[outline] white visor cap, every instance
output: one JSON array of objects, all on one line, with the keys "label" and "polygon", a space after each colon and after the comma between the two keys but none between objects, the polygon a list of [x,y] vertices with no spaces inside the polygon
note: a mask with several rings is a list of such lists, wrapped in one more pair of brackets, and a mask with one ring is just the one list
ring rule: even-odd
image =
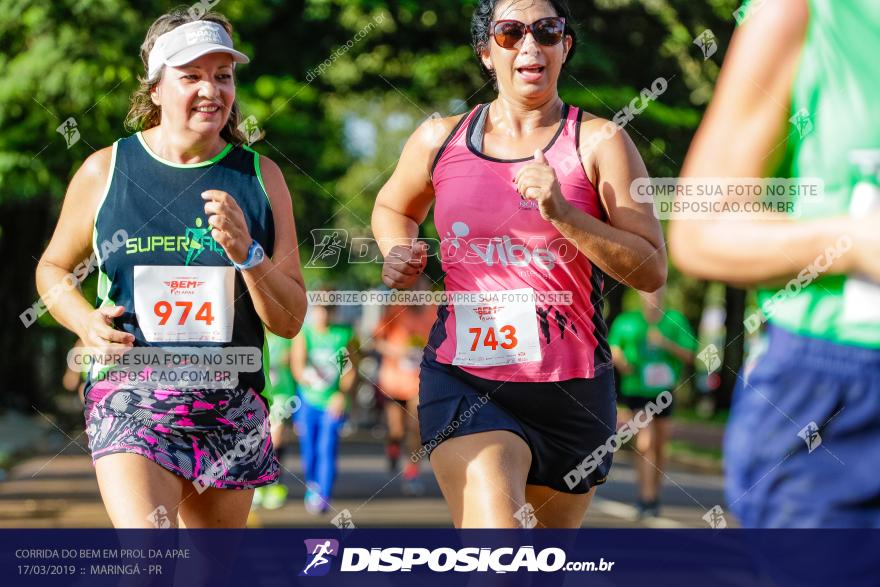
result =
[{"label": "white visor cap", "polygon": [[220,52],[230,54],[235,62],[247,64],[250,60],[246,55],[234,49],[231,37],[220,24],[210,21],[199,20],[182,25],[159,36],[155,42],[148,59],[148,79],[153,80],[164,65],[175,67],[187,64],[207,54]]}]

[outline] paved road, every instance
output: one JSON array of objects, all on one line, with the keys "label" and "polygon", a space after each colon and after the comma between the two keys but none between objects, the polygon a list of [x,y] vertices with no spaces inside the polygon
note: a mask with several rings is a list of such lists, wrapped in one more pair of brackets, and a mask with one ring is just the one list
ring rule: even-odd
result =
[{"label": "paved road", "polygon": [[[357,527],[451,527],[448,513],[428,463],[424,463],[421,478],[427,492],[418,498],[404,496],[399,478],[388,473],[381,444],[368,440],[342,442],[337,487],[331,515],[314,517],[306,513],[302,505],[303,485],[299,480],[301,470],[298,456],[292,455],[285,459],[284,480],[290,488],[290,499],[284,507],[275,511],[258,510],[252,514],[248,524],[255,527],[317,527],[330,524],[333,514],[347,509]],[[109,527],[110,523],[101,503],[91,462],[84,450],[84,436],[60,454],[29,458],[15,467],[0,485],[0,527]],[[723,481],[720,475],[670,466],[661,497],[663,505],[662,517],[636,522],[631,504],[636,495],[634,472],[631,465],[633,454],[623,451],[615,456],[615,463],[609,481],[600,488],[585,522],[584,527],[707,527],[702,517],[712,507],[723,502]],[[728,525],[735,525],[729,515]]]}]

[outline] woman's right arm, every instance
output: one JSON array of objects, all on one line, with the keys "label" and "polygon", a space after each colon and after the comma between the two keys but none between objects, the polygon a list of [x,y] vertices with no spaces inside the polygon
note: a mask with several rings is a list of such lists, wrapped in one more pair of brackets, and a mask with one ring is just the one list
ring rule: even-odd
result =
[{"label": "woman's right arm", "polygon": [[112,148],[105,148],[91,155],[73,177],[68,188],[57,225],[49,244],[37,265],[36,284],[38,292],[52,316],[65,327],[78,335],[83,342],[83,347],[97,347],[109,352],[122,352],[131,347],[135,336],[112,328],[112,318],[120,316],[124,311],[124,307],[109,307],[97,310],[86,300],[79,287],[70,288],[65,283],[65,279],[79,264],[88,263],[92,250],[92,231],[97,206],[111,173]]},{"label": "woman's right arm", "polygon": [[404,148],[394,172],[378,194],[372,215],[373,234],[384,257],[383,280],[388,287],[397,288],[411,287],[427,263],[427,244],[417,241],[419,226],[426,218],[434,199],[434,192],[431,178],[432,164],[443,143],[461,117],[457,116],[448,118],[427,120],[411,135]]},{"label": "woman's right arm", "polygon": [[[790,128],[791,89],[795,78],[809,19],[807,3],[802,0],[787,0],[767,3],[735,32],[710,104],[691,145],[680,176],[697,183],[703,178],[728,178],[729,185],[736,185],[737,178],[769,177],[783,155]],[[731,220],[721,213],[708,220],[679,217],[669,223],[669,241],[672,260],[681,271],[702,279],[722,281],[743,287],[778,284],[788,280],[813,263],[831,247],[837,247],[841,236],[851,234],[857,240],[856,254],[840,256],[831,266],[829,273],[849,273],[860,260],[860,249],[868,260],[858,268],[880,278],[880,265],[877,261],[878,232],[866,223],[855,223],[848,215],[797,221],[781,213],[761,215],[749,220]],[[877,216],[865,220],[877,222]]]}]

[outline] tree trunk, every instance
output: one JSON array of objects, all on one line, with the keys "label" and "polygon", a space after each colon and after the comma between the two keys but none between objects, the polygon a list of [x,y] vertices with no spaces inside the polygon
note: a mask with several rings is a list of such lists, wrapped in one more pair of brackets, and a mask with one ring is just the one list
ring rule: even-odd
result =
[{"label": "tree trunk", "polygon": [[[604,286],[603,290],[607,309],[606,316],[606,324],[609,332],[614,320],[622,313],[623,297],[627,287],[621,284],[606,274]],[[615,388],[619,391],[621,374],[618,370],[616,365],[612,365],[615,383]]]},{"label": "tree trunk", "polygon": [[[54,216],[47,211],[54,209],[52,203],[46,199],[18,200],[10,199],[0,204],[0,256],[4,261],[0,266],[0,314],[5,324],[0,331],[0,380],[4,383],[0,397],[0,408],[12,408],[32,412],[32,406],[42,410],[48,406],[45,384],[47,374],[47,352],[55,345],[43,343],[47,335],[46,329],[35,323],[26,328],[19,316],[38,300],[35,284],[35,267],[44,246],[49,222]],[[56,333],[49,333],[49,339],[53,339]]]},{"label": "tree trunk", "polygon": [[609,329],[617,317],[622,311],[623,297],[627,287],[621,284],[606,274],[604,286],[603,290],[607,308],[606,317],[606,323]]},{"label": "tree trunk", "polygon": [[725,305],[726,309],[725,324],[725,343],[723,351],[723,360],[720,375],[720,384],[716,394],[715,410],[721,410],[730,409],[733,392],[739,372],[743,363],[744,347],[744,319],[746,294],[744,290],[728,286],[725,290]]},{"label": "tree trunk", "polygon": [[[699,340],[699,330],[705,306],[705,298],[709,282],[688,277],[681,275],[679,279],[679,286],[681,290],[682,306],[681,310],[698,340]],[[676,399],[682,407],[692,407],[696,403],[698,396],[698,388],[696,379],[694,378],[695,370],[695,364],[684,363],[680,381],[684,382],[676,393]],[[702,349],[698,347],[695,356]]]}]

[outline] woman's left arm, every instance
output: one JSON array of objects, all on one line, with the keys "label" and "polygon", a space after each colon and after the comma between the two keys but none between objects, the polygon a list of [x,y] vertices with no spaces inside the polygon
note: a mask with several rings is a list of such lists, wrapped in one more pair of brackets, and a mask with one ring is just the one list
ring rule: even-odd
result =
[{"label": "woman's left arm", "polygon": [[[584,167],[597,189],[608,218],[606,223],[576,208],[564,198],[554,170],[546,161],[540,151],[536,152],[536,161],[522,168],[517,177],[519,192],[524,198],[537,200],[543,217],[549,221],[586,256],[609,276],[630,287],[647,292],[655,291],[665,283],[667,274],[667,257],[662,230],[651,203],[638,203],[631,197],[630,186],[635,179],[647,176],[646,168],[635,146],[625,131],[619,130],[614,135],[599,142],[595,149],[580,153]],[[583,122],[582,133],[586,136],[598,131],[605,120],[599,118]]]},{"label": "woman's left arm", "polygon": [[[241,272],[259,317],[270,331],[285,338],[292,338],[300,331],[306,311],[307,303],[304,280],[301,272],[297,239],[291,198],[280,168],[268,158],[260,156],[260,165],[266,190],[269,196],[275,227],[275,238],[273,255],[254,267]],[[206,200],[205,210],[209,224],[213,227],[212,236],[226,251],[230,259],[240,264],[246,259],[248,249],[252,241],[242,212],[233,198],[227,193],[216,190],[210,190],[202,195]]]}]

